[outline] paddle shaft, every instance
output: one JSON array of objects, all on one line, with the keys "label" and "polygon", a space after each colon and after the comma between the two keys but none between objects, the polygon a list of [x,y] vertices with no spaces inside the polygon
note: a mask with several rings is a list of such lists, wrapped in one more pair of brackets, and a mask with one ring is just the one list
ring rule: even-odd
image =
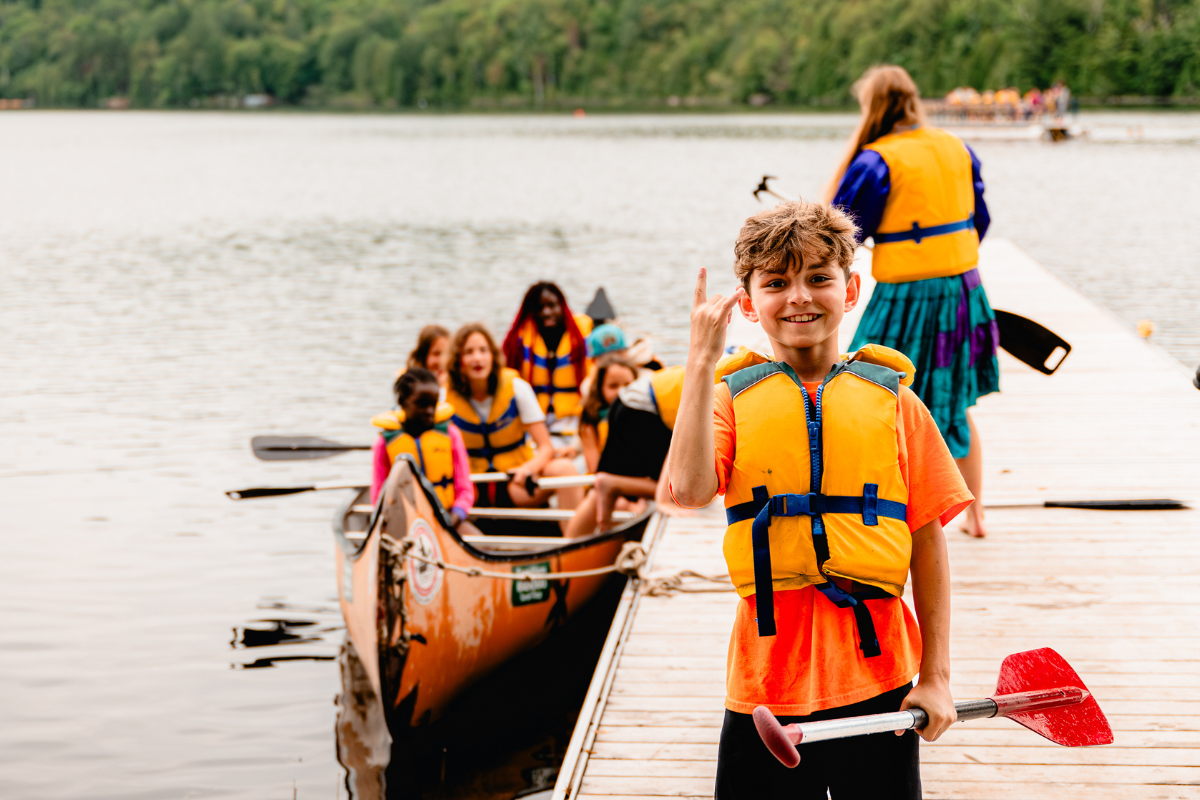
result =
[{"label": "paddle shaft", "polygon": [[[285,487],[261,487],[225,492],[230,498],[236,500],[289,495],[315,491],[363,488],[361,484],[349,484],[342,482],[332,482],[305,486]],[[565,488],[594,485],[595,475],[576,475],[574,476],[548,477],[531,481],[532,485],[527,484],[527,489],[531,494],[538,489],[555,490]],[[504,482],[510,480],[512,476],[506,473],[483,473],[470,476],[475,483],[485,483]]]},{"label": "paddle shaft", "polygon": [[[794,723],[783,728],[786,735],[795,743],[816,742],[848,737],[923,728],[928,723],[928,716],[923,709],[914,708],[896,712],[805,723]],[[1081,703],[1089,694],[1075,686],[1010,694],[976,700],[959,701],[955,704],[956,722],[1004,716],[1014,712],[1053,708]]]},{"label": "paddle shaft", "polygon": [[226,495],[235,500],[275,496],[282,496],[317,491],[365,488],[360,484],[349,484],[342,482],[332,482],[294,487],[264,487],[227,491]]}]

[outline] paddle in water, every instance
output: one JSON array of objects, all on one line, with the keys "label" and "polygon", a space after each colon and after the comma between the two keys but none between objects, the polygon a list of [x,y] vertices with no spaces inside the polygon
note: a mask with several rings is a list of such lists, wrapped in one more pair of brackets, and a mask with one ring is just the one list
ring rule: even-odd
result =
[{"label": "paddle in water", "polygon": [[254,436],[251,441],[252,451],[257,458],[265,461],[304,460],[326,458],[354,450],[370,450],[371,444],[345,444],[313,436]]},{"label": "paddle in water", "polygon": [[[1054,649],[1043,648],[1009,655],[1002,663],[995,693],[991,698],[956,702],[957,722],[997,717],[1007,717],[1057,744],[1074,747],[1110,744],[1114,741],[1111,728],[1098,704],[1074,669]],[[778,760],[791,769],[802,760],[796,745],[846,737],[924,728],[927,720],[924,711],[918,708],[883,714],[782,725],[766,706],[759,706],[753,713],[755,725],[765,745]]]}]

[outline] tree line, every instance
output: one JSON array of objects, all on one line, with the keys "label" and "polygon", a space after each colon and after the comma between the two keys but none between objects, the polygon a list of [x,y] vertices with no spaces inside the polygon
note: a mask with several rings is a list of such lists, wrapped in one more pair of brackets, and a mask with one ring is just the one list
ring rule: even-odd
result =
[{"label": "tree line", "polygon": [[393,108],[552,107],[589,103],[614,106],[758,104],[847,106],[849,85],[872,63],[898,63],[909,69],[927,96],[938,96],[957,86],[1030,88],[1063,79],[1079,96],[1196,97],[1200,92],[1200,0],[646,0],[0,0],[0,98],[30,98],[42,107],[96,107],[117,98],[135,107],[172,108],[218,105],[247,95],[266,95],[283,104],[323,107]]}]

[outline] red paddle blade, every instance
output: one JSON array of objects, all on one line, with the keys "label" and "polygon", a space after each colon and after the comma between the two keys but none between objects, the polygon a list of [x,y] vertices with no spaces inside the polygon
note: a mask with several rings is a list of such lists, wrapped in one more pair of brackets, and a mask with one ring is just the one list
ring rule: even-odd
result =
[{"label": "red paddle blade", "polygon": [[768,749],[779,761],[789,768],[795,768],[800,762],[801,758],[796,747],[789,738],[772,712],[764,706],[757,706],[753,713],[753,719],[757,730],[761,738]]},{"label": "red paddle blade", "polygon": [[[1080,677],[1062,656],[1049,647],[1009,655],[1002,663],[996,687],[996,697],[1002,714],[1055,743],[1071,747],[1109,744],[1113,742],[1113,735],[1106,717]],[[1087,695],[1082,702],[1051,708],[1034,709],[1025,711],[1005,711],[999,695],[1057,689],[1061,687],[1077,687]]]}]

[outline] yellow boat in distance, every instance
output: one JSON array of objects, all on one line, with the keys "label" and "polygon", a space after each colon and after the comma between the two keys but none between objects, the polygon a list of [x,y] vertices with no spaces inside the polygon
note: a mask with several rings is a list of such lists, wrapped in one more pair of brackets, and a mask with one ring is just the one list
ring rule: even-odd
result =
[{"label": "yellow boat in distance", "polygon": [[[571,539],[561,538],[555,518],[562,514],[552,509],[474,509],[472,519],[485,535],[464,536],[454,529],[427,479],[408,455],[397,458],[377,505],[369,505],[369,489],[360,489],[338,509],[333,522],[339,598],[348,634],[372,687],[387,712],[389,729],[396,733],[435,722],[461,692],[519,654],[534,647],[570,621],[574,614],[592,599],[611,575],[611,569],[627,541],[641,539],[653,511],[653,506],[611,531]],[[591,571],[600,574],[540,579],[536,575]],[[486,535],[519,526],[524,536]]]}]

